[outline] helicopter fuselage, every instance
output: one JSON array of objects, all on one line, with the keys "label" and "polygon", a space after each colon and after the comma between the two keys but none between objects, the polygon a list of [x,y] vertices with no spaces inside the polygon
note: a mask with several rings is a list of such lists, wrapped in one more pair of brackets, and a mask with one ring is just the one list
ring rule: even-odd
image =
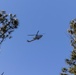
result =
[{"label": "helicopter fuselage", "polygon": [[43,35],[36,35],[33,39],[35,40],[39,40]]}]

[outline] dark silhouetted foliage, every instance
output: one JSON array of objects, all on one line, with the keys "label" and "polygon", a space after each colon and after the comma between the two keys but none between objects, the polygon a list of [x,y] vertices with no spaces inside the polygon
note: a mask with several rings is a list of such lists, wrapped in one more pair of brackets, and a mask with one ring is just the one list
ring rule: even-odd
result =
[{"label": "dark silhouetted foliage", "polygon": [[6,11],[0,11],[0,43],[1,45],[3,41],[8,37],[9,39],[12,38],[11,34],[14,30],[18,28],[19,22],[17,18],[16,19],[16,15],[11,14],[7,14]]},{"label": "dark silhouetted foliage", "polygon": [[65,61],[68,65],[68,68],[62,68],[62,72],[61,75],[76,75],[76,19],[73,19],[70,23],[70,27],[68,31],[69,35],[70,33],[71,41],[71,45],[73,48],[73,50],[72,51],[69,59],[65,59]]}]

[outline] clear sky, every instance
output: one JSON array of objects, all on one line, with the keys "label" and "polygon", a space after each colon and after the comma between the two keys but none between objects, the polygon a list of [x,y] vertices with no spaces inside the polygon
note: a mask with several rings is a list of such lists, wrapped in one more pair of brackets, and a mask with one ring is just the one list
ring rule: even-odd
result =
[{"label": "clear sky", "polygon": [[[19,19],[20,25],[19,23],[19,28],[12,33],[13,37],[11,40],[7,39],[4,41],[1,47],[0,58],[0,75],[3,71],[4,72],[6,73],[3,75],[60,75],[61,69],[62,67],[66,66],[65,59],[70,57],[70,55],[72,48],[70,45],[70,40],[67,36],[67,30],[69,27],[69,23],[72,19],[76,18],[76,0],[0,0],[0,10],[4,10],[8,13],[16,14],[18,19]],[[40,34],[45,33],[43,37],[38,41],[35,41],[30,43],[26,42],[27,39],[31,39],[33,38],[26,35],[31,34],[35,34],[39,29],[40,33]]]}]

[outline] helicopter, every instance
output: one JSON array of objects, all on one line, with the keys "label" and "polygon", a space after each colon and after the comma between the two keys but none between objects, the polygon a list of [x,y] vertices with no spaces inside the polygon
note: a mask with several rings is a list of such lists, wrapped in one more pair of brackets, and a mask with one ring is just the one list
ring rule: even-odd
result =
[{"label": "helicopter", "polygon": [[38,39],[42,38],[43,35],[39,34],[38,35],[39,31],[37,31],[37,33],[33,35],[27,35],[30,36],[34,36],[32,40],[27,40],[27,42],[31,42],[36,40],[40,40]]}]

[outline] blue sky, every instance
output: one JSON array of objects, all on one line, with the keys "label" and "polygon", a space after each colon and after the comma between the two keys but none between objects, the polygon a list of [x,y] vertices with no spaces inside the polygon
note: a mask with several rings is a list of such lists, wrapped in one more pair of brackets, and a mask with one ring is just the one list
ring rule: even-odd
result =
[{"label": "blue sky", "polygon": [[[68,36],[67,38],[67,30],[69,27],[69,23],[72,19],[76,18],[76,0],[0,0],[0,10],[4,10],[8,13],[16,14],[18,19],[19,19],[20,25],[19,23],[19,28],[12,33],[13,37],[11,40],[7,39],[4,41],[1,47],[0,58],[0,73],[5,72],[5,74],[3,75],[60,75],[61,69],[62,67],[66,66],[65,59],[70,57],[70,55],[72,48],[70,45],[70,40]],[[35,34],[39,29],[40,33],[40,34],[45,33],[43,37],[38,41],[35,41],[30,43],[26,42],[27,39],[31,39],[33,38],[26,35],[31,34]]]}]

